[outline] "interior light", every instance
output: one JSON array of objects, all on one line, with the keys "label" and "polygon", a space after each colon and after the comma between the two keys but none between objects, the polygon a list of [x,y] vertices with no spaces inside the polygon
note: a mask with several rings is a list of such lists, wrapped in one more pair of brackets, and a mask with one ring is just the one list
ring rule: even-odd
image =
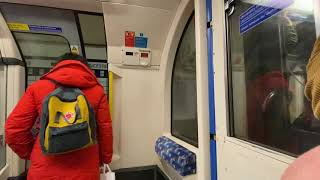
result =
[{"label": "interior light", "polygon": [[314,0],[295,0],[293,6],[292,4],[291,8],[299,10],[308,12],[312,12],[313,10],[314,4]]},{"label": "interior light", "polygon": [[242,2],[247,3],[254,5],[259,5],[263,6],[272,7],[283,6],[286,4],[291,4],[290,8],[293,9],[304,11],[311,12],[313,11],[314,3],[314,1],[318,1],[316,0],[242,0]]}]

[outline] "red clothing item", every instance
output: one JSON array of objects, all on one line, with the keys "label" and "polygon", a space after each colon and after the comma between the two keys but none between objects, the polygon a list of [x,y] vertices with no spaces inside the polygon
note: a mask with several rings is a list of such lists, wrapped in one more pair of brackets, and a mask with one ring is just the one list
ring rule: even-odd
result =
[{"label": "red clothing item", "polygon": [[[66,60],[56,65],[50,72],[46,74],[38,81],[29,86],[24,95],[12,112],[6,122],[5,126],[6,142],[13,151],[20,157],[24,159],[30,159],[31,163],[28,175],[28,180],[37,180],[41,179],[52,180],[62,180],[66,179],[70,180],[74,179],[79,180],[99,180],[99,164],[102,162],[107,164],[111,162],[113,150],[113,143],[111,119],[106,96],[103,88],[99,83],[97,79],[90,69],[79,61],[71,60]],[[81,89],[94,109],[97,122],[97,132],[98,144],[89,147],[75,152],[61,155],[47,156],[42,153],[38,135],[34,141],[31,130],[35,122],[41,111],[42,103],[45,97],[58,86],[46,79],[52,79],[63,85],[77,87]]]},{"label": "red clothing item", "polygon": [[[274,130],[268,128],[266,124],[268,121],[270,124],[270,119],[266,119],[264,112],[265,108],[267,108],[268,104],[268,96],[274,91],[280,90],[289,91],[289,86],[288,82],[284,77],[282,73],[277,71],[273,71],[267,73],[248,83],[247,94],[247,106],[248,128],[248,135],[251,140],[270,145],[271,141],[269,136],[273,135],[269,133],[274,133]],[[280,121],[279,119],[275,119],[276,121]]]}]

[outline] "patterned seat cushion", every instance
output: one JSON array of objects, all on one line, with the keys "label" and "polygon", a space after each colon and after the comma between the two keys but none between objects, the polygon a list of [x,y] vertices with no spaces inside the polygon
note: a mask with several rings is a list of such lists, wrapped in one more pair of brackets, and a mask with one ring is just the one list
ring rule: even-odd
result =
[{"label": "patterned seat cushion", "polygon": [[182,176],[184,176],[197,173],[196,172],[196,155],[192,152],[178,144],[166,137],[163,136],[157,139],[156,143],[155,150],[158,155],[169,164]]}]

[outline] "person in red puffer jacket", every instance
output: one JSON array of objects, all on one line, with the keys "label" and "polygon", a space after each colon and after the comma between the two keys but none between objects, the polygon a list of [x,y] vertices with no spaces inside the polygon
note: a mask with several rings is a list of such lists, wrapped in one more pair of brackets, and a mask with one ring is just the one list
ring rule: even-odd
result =
[{"label": "person in red puffer jacket", "polygon": [[[6,142],[11,149],[22,159],[30,159],[31,163],[28,173],[28,180],[34,180],[47,179],[54,180],[99,180],[99,166],[103,163],[108,164],[111,162],[113,150],[113,141],[111,119],[107,100],[104,89],[88,66],[87,61],[80,56],[66,53],[50,72],[44,75],[37,81],[30,85],[23,96],[9,116],[6,122],[5,127]],[[72,87],[76,87],[82,90],[95,112],[97,123],[97,132],[98,144],[70,153],[52,156],[47,156],[42,153],[39,140],[39,136],[34,137],[31,131],[41,111],[42,103],[45,97],[50,93],[55,90],[56,86],[53,82],[47,79],[51,79],[62,85]]]}]

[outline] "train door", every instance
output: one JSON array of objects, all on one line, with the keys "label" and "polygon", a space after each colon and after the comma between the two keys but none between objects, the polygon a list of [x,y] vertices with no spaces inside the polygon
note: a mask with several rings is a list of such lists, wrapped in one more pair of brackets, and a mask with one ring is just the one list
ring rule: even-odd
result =
[{"label": "train door", "polygon": [[[70,10],[34,6],[17,4],[1,3],[0,8],[5,19],[4,25],[10,29],[16,43],[20,50],[22,56],[26,63],[26,73],[21,76],[27,83],[21,83],[18,89],[23,93],[28,86],[35,81],[40,79],[41,76],[49,71],[57,62],[60,56],[66,53],[72,53],[81,55],[87,58],[90,66],[103,85],[106,90],[108,90],[106,44],[104,30],[103,16],[101,14],[93,13],[81,12]],[[25,167],[24,161],[16,159],[15,164],[20,167],[20,171],[15,171],[11,174],[16,175],[22,172]],[[12,94],[7,94],[2,97],[12,97]],[[13,108],[16,103],[12,103]],[[10,109],[7,113],[9,115]]]},{"label": "train door", "polygon": [[[214,16],[217,20],[214,25],[215,31],[215,58],[226,61],[215,61],[216,78],[217,98],[216,102],[223,106],[224,102],[227,110],[221,109],[216,111],[217,119],[217,134],[221,141],[218,140],[218,173],[219,179],[280,179],[283,170],[298,156],[319,144],[319,121],[314,118],[310,103],[304,96],[304,90],[306,79],[306,67],[319,31],[319,1],[288,0],[284,1],[275,0],[251,1],[242,0],[238,1],[225,1],[225,5],[214,1]],[[225,6],[225,12],[220,10],[221,6]],[[221,94],[227,95],[222,99]],[[226,25],[221,28],[221,24]]]},{"label": "train door", "polygon": [[[7,148],[5,144],[4,130],[4,126],[6,117],[6,103],[7,91],[6,87],[7,75],[7,66],[2,63],[1,62],[3,61],[0,61],[0,83],[2,84],[0,87],[0,97],[3,97],[1,98],[0,99],[0,177],[2,177],[6,178],[8,175],[6,165],[7,167]],[[2,59],[1,55],[0,54],[0,59]]]},{"label": "train door", "polygon": [[59,56],[63,55],[64,53],[71,52],[71,47],[74,53],[82,54],[81,45],[74,14],[72,10],[64,10],[24,5],[3,3],[0,7],[13,34],[21,50],[23,56],[27,64],[27,86],[38,79],[52,68],[57,61]]},{"label": "train door", "polygon": [[21,173],[24,169],[19,164],[19,158],[6,146],[5,141],[4,127],[5,121],[9,112],[10,112],[21,96],[23,92],[25,81],[25,64],[22,60],[18,48],[2,14],[0,12],[0,84],[1,82],[0,91],[0,155],[0,179],[7,179],[7,177],[12,175]]},{"label": "train door", "polygon": [[40,78],[44,74],[50,70],[56,63],[59,57],[65,53],[70,52],[81,55],[87,58],[91,67],[107,91],[108,87],[107,70],[107,56],[103,17],[100,13],[81,12],[70,10],[34,6],[17,4],[1,3],[0,7],[13,34],[22,52],[22,54],[27,63],[27,68],[28,72],[27,77],[27,85],[29,85]]},{"label": "train door", "polygon": [[75,16],[78,23],[78,28],[82,47],[84,56],[87,58],[90,67],[100,82],[103,86],[108,95],[108,71],[107,50],[107,46],[104,25],[104,19],[102,14],[81,12],[76,12]]}]

